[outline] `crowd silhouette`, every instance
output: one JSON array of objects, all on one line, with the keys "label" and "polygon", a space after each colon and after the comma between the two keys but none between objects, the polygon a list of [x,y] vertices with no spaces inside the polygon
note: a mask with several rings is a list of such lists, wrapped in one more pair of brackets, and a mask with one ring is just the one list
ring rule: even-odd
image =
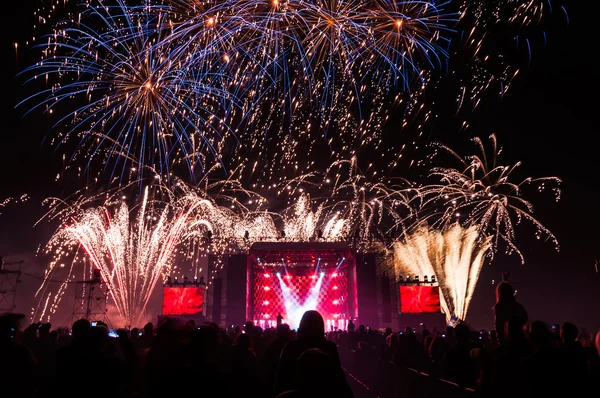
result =
[{"label": "crowd silhouette", "polygon": [[514,289],[508,283],[498,287],[497,303],[494,308],[496,330],[476,331],[460,322],[443,330],[409,327],[396,333],[389,327],[384,331],[370,329],[364,325],[326,332],[322,316],[316,311],[306,311],[297,332],[279,321],[277,327],[264,330],[250,322],[240,327],[225,329],[214,323],[197,324],[177,318],[166,318],[156,327],[150,323],[142,329],[119,329],[113,336],[105,324],[81,319],[74,322],[71,329],[61,328],[54,329],[47,323],[32,324],[22,329],[25,316],[16,314],[0,315],[0,397],[112,397],[141,398],[189,396],[293,398],[300,397],[455,397],[469,395],[485,397],[559,397],[579,396],[600,391],[600,333],[589,334],[568,322],[552,328],[540,321],[529,322],[526,311],[514,298]]}]

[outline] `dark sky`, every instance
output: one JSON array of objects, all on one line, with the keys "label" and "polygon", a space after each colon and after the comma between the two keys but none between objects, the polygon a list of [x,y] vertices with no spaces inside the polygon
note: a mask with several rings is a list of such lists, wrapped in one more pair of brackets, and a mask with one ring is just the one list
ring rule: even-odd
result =
[{"label": "dark sky", "polygon": [[[522,161],[523,176],[558,176],[563,180],[561,201],[557,204],[547,195],[532,196],[536,217],[555,233],[561,245],[560,253],[555,252],[551,244],[534,241],[528,228],[517,229],[517,241],[526,259],[525,265],[521,266],[517,258],[499,255],[484,268],[469,314],[469,322],[478,327],[490,327],[492,322],[493,289],[491,279],[500,280],[503,270],[508,270],[518,290],[519,299],[529,311],[532,319],[541,319],[550,323],[570,321],[589,329],[600,330],[600,275],[595,273],[594,261],[599,258],[598,207],[599,165],[595,143],[600,132],[597,124],[599,79],[594,59],[598,36],[594,29],[600,5],[576,0],[567,3],[570,22],[568,28],[564,22],[548,30],[547,46],[534,46],[531,65],[523,69],[502,102],[497,99],[486,102],[484,107],[468,117],[472,128],[465,132],[458,132],[454,123],[442,120],[434,126],[430,139],[469,150],[468,139],[475,135],[486,137],[491,133],[496,133],[508,161]],[[74,189],[54,183],[55,176],[61,169],[61,155],[41,142],[47,129],[37,114],[23,118],[23,111],[12,108],[24,95],[21,86],[22,81],[14,75],[30,62],[23,42],[33,33],[32,1],[25,1],[4,9],[2,15],[2,90],[0,137],[0,199],[29,192],[31,199],[27,204],[7,207],[0,216],[0,253],[9,261],[25,259],[25,268],[29,273],[41,275],[44,265],[42,259],[34,257],[36,248],[47,239],[51,230],[42,226],[33,228],[33,224],[42,214],[41,199],[51,195],[61,195],[61,189]],[[29,313],[32,292],[38,285],[38,280],[25,276],[18,295],[19,311]],[[15,57],[14,42],[20,42],[19,58]]]}]

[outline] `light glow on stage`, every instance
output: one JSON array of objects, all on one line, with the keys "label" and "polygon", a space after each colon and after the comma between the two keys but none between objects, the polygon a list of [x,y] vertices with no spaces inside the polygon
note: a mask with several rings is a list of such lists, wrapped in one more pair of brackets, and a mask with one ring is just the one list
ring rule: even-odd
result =
[{"label": "light glow on stage", "polygon": [[[278,274],[278,278],[284,299],[284,303],[286,312],[286,319],[291,328],[296,329],[299,327],[300,321],[305,311],[317,309],[319,295],[322,285],[325,273],[321,272],[315,285],[310,288],[310,292],[307,298],[302,303],[300,297],[294,297],[294,293],[289,289],[281,276]],[[316,275],[312,275],[310,279],[315,279]]]}]

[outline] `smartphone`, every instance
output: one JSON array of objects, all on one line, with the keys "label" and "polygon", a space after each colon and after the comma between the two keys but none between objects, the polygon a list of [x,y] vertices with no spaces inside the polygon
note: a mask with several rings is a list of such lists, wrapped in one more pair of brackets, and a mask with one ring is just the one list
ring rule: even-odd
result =
[{"label": "smartphone", "polygon": [[559,329],[559,325],[557,324],[553,324],[552,326],[552,330],[557,330]]},{"label": "smartphone", "polygon": [[109,337],[116,338],[118,337],[118,334],[113,330],[109,330],[108,335]]},{"label": "smartphone", "polygon": [[423,326],[425,324],[422,322],[421,321],[420,326]]},{"label": "smartphone", "polygon": [[92,321],[91,324],[92,327],[96,327],[97,325],[97,321]]},{"label": "smartphone", "polygon": [[138,335],[140,337],[144,334],[141,332],[139,332]]}]

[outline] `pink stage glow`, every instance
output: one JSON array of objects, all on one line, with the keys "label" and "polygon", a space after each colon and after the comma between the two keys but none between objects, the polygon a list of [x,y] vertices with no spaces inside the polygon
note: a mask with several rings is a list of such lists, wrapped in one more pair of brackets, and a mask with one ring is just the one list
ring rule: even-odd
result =
[{"label": "pink stage glow", "polygon": [[347,323],[350,318],[348,300],[348,276],[346,270],[324,269],[315,272],[315,268],[307,266],[284,268],[267,272],[261,267],[257,266],[254,273],[253,286],[254,321],[263,328],[275,326],[278,314],[282,315],[284,323],[288,323],[292,329],[296,329],[304,312],[308,310],[316,310],[321,313],[325,321],[327,330],[338,329],[346,329]]},{"label": "pink stage glow", "polygon": [[204,297],[204,288],[200,287],[165,287],[163,290],[163,304],[162,311],[163,315],[191,315],[201,313],[203,309]]}]

